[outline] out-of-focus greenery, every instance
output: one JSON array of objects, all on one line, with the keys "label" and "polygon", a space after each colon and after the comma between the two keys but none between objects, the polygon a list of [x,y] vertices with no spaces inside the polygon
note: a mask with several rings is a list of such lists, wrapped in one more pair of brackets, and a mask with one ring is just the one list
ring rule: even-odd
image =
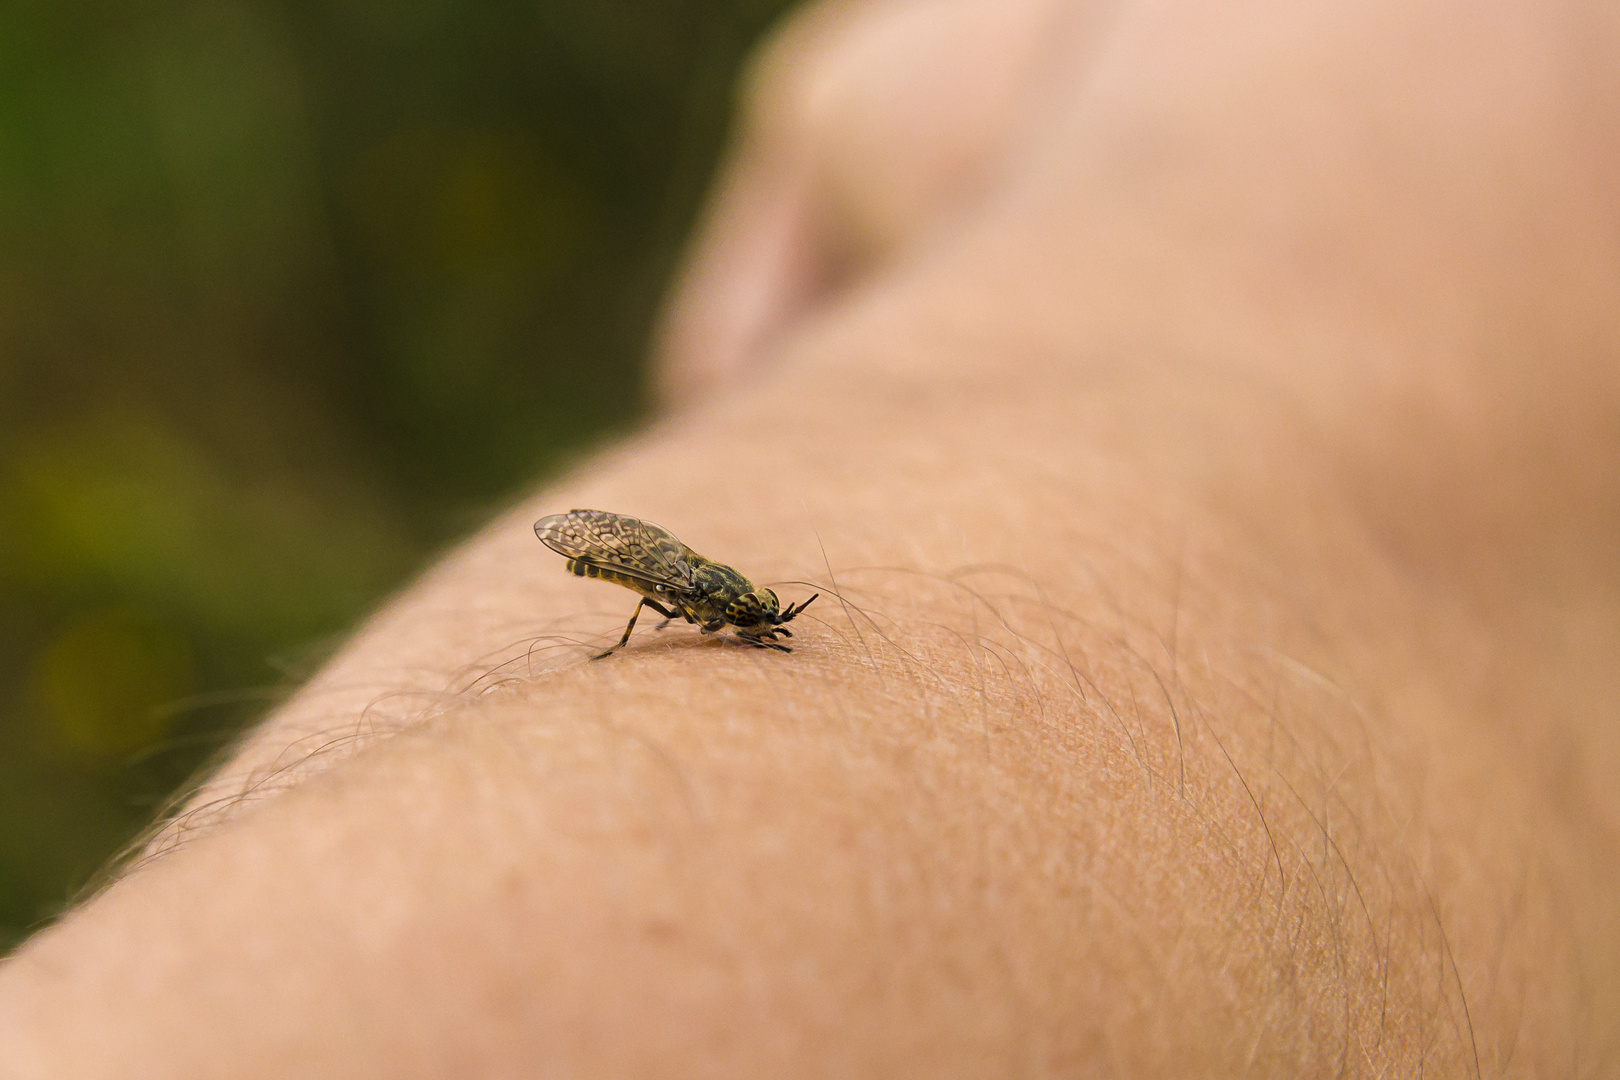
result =
[{"label": "out-of-focus greenery", "polygon": [[524,484],[643,409],[640,363],[651,315],[720,144],[735,71],[747,48],[785,6],[784,0],[7,0],[0,8],[0,948],[58,910],[202,763],[316,663],[339,634],[443,545]]}]

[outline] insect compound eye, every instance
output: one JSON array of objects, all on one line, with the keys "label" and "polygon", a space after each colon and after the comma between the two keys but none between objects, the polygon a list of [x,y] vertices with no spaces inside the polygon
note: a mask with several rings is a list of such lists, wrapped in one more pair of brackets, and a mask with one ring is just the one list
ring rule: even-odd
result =
[{"label": "insect compound eye", "polygon": [[763,610],[756,594],[750,593],[739,597],[726,608],[726,619],[734,625],[747,626],[760,622],[763,616]]}]

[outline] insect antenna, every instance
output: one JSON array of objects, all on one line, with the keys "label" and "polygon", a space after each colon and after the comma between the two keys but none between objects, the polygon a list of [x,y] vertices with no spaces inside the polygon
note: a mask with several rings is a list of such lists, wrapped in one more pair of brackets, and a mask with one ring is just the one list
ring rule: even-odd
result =
[{"label": "insect antenna", "polygon": [[[777,624],[785,623],[795,618],[805,610],[820,594],[818,592],[808,599],[796,605],[789,605],[787,609],[775,617],[773,621]],[[790,632],[784,630],[780,631],[788,636],[792,636]]]}]

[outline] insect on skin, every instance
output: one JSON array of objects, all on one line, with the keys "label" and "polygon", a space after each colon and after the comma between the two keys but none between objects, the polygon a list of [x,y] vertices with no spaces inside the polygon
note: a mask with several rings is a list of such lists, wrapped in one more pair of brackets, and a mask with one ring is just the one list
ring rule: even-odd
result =
[{"label": "insect on skin", "polygon": [[678,617],[696,625],[706,634],[731,626],[742,643],[787,652],[792,650],[774,638],[793,634],[782,626],[800,615],[819,595],[782,610],[774,591],[756,588],[734,569],[701,556],[657,524],[604,511],[577,509],[540,519],[534,526],[537,537],[548,547],[567,558],[566,569],[575,575],[612,581],[642,595],[619,642],[591,659],[602,659],[627,643],[643,606],[664,615],[666,622]]}]

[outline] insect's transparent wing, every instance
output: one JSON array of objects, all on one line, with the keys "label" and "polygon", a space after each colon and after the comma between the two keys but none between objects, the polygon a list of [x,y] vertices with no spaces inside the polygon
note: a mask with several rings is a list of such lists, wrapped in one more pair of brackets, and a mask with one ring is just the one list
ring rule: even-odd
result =
[{"label": "insect's transparent wing", "polygon": [[567,513],[541,518],[535,525],[536,536],[546,545],[560,554],[608,569],[654,586],[681,592],[691,589],[694,582],[689,561],[690,550],[668,531],[657,525],[634,518],[601,511],[575,509]]}]

